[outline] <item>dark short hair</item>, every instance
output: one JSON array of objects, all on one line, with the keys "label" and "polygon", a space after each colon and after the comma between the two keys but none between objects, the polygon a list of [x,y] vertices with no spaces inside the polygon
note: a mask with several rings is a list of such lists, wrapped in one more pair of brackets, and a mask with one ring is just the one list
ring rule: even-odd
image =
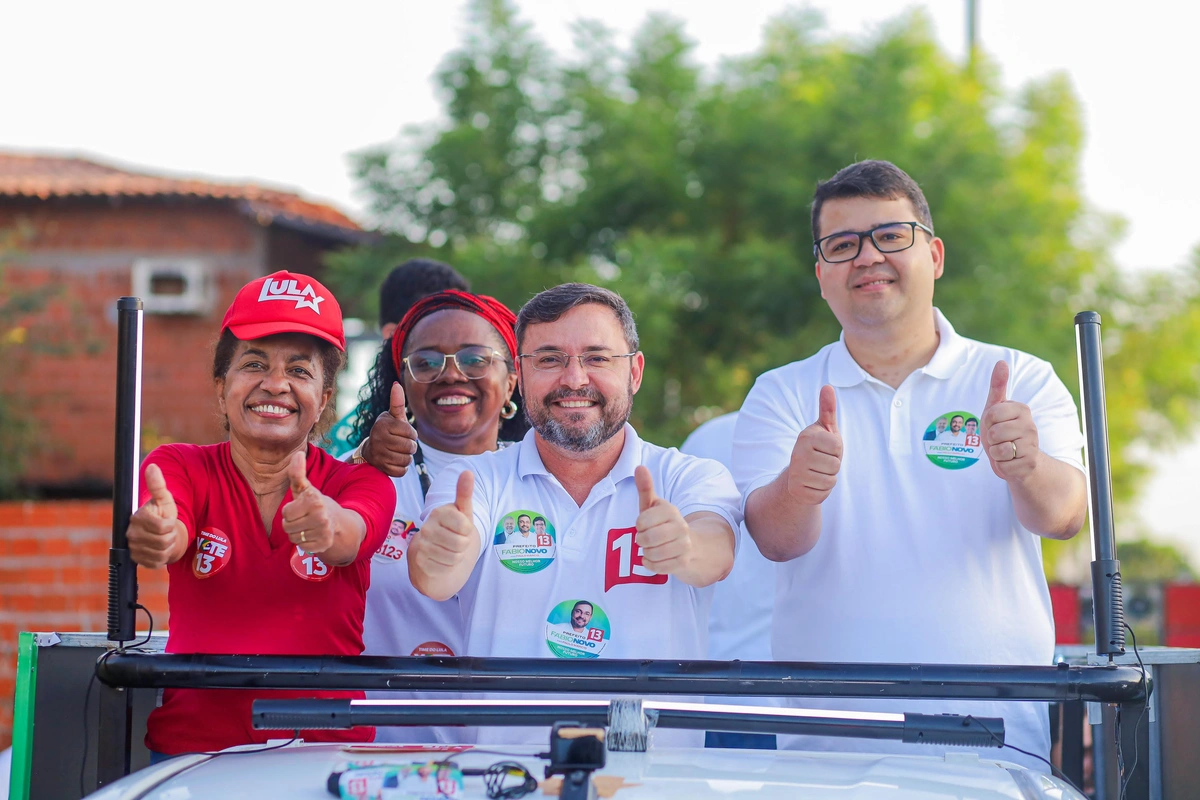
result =
[{"label": "dark short hair", "polygon": [[546,522],[545,518],[539,515],[533,518],[532,522],[536,524],[536,522],[541,521],[545,524],[546,524]]},{"label": "dark short hair", "polygon": [[577,608],[581,605],[587,605],[594,610],[594,604],[589,601],[581,600],[575,603],[572,608],[572,612],[576,608]]},{"label": "dark short hair", "polygon": [[973,422],[977,424],[978,425],[979,424],[977,419],[973,417],[966,419],[965,424]]},{"label": "dark short hair", "polygon": [[[331,343],[314,336],[310,337],[317,345],[318,359],[321,365],[323,390],[335,389],[337,376],[344,367],[346,362],[345,353]],[[224,329],[215,344],[212,374],[214,380],[224,379],[229,371],[239,340],[229,329]],[[309,440],[315,442],[320,441],[337,420],[336,404],[332,398],[309,434]],[[224,430],[229,431],[228,417],[223,420]]]},{"label": "dark short hair", "polygon": [[379,288],[379,324],[399,323],[410,307],[425,296],[449,289],[470,291],[469,281],[452,267],[444,263],[426,259],[412,259],[392,269]]},{"label": "dark short hair", "polygon": [[919,222],[932,230],[933,226],[929,205],[919,185],[905,172],[890,162],[879,160],[864,160],[840,169],[830,180],[818,182],[811,209],[811,226],[814,243],[820,238],[819,225],[820,213],[825,202],[832,200],[864,197],[884,199],[909,199]]},{"label": "dark short hair", "polygon": [[619,294],[605,288],[583,283],[567,283],[540,292],[524,304],[517,316],[516,331],[518,349],[521,349],[525,332],[529,325],[547,323],[555,321],[576,307],[587,304],[597,304],[609,308],[615,315],[623,330],[623,334],[630,351],[638,351],[639,340],[633,315],[627,304]]},{"label": "dark short hair", "polygon": [[523,517],[532,521],[530,515],[525,513],[520,513],[517,517],[518,522],[520,518]]},{"label": "dark short hair", "polygon": [[[964,419],[963,415],[955,414],[950,419],[951,423],[955,418],[961,419],[960,420]],[[965,425],[965,420],[964,423]]]}]

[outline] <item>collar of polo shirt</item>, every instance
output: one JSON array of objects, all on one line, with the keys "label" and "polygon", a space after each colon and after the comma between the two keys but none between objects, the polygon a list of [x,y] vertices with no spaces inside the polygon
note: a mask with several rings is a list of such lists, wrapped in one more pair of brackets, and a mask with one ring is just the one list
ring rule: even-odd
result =
[{"label": "collar of polo shirt", "polygon": [[[933,378],[948,379],[961,367],[966,363],[968,356],[967,345],[936,306],[933,310],[940,337],[938,348],[929,363],[920,370]],[[829,365],[829,383],[835,387],[842,388],[851,387],[868,380],[876,380],[859,365],[850,354],[845,344],[845,335],[843,331],[830,356]]]},{"label": "collar of polo shirt", "polygon": [[[624,426],[625,437],[622,450],[618,460],[605,478],[615,484],[627,478],[633,478],[635,469],[640,462],[639,458],[641,441],[634,428],[627,422]],[[523,478],[532,475],[550,475],[541,458],[536,445],[535,430],[531,428],[519,444],[519,451],[517,468],[519,476]]]}]

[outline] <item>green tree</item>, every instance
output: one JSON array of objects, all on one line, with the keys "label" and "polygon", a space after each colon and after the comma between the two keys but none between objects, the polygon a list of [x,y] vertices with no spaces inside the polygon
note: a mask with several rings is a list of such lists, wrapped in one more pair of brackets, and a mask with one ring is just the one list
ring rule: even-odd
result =
[{"label": "green tree", "polygon": [[[601,24],[581,21],[575,28],[578,57],[567,61],[546,50],[507,0],[475,0],[468,37],[437,72],[448,121],[410,129],[399,140],[357,155],[356,171],[383,226],[470,274],[476,288],[517,306],[538,289],[575,276],[609,285],[628,299],[637,316],[650,369],[635,406],[635,421],[649,439],[673,445],[704,418],[739,407],[756,374],[810,354],[836,337],[839,328],[820,295],[813,268],[809,205],[816,182],[859,158],[891,159],[921,181],[947,249],[947,270],[937,289],[937,303],[964,335],[1018,347],[1048,359],[1073,390],[1077,381],[1072,317],[1090,307],[1104,314],[1111,440],[1117,499],[1132,499],[1145,470],[1135,457],[1139,447],[1160,445],[1192,431],[1200,390],[1200,256],[1180,271],[1132,276],[1119,273],[1110,254],[1124,223],[1089,206],[1079,181],[1083,131],[1079,102],[1066,76],[1056,73],[1009,93],[985,56],[967,70],[941,51],[925,14],[908,12],[869,35],[846,40],[829,35],[818,13],[788,12],[769,23],[758,51],[704,71],[680,22],[652,14],[625,49]],[[359,252],[342,276],[370,268],[372,253]]]}]

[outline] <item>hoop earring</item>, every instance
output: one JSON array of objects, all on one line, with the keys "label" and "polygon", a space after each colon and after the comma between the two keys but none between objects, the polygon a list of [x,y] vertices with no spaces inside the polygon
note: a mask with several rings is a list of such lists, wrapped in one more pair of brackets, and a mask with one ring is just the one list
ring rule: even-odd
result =
[{"label": "hoop earring", "polygon": [[406,408],[406,418],[410,425],[412,425],[415,427],[417,421],[415,416],[411,410]]},{"label": "hoop earring", "polygon": [[503,408],[500,414],[500,417],[506,420],[510,420],[515,417],[519,409],[518,405],[511,398]]}]

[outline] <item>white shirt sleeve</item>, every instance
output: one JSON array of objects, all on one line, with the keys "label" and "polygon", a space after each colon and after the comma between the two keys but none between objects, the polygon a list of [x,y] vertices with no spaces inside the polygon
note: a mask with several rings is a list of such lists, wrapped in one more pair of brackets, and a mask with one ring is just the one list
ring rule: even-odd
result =
[{"label": "white shirt sleeve", "polygon": [[1038,433],[1039,449],[1052,457],[1070,464],[1083,471],[1082,451],[1084,444],[1077,408],[1073,398],[1048,362],[1023,353],[1015,353],[1010,382],[1010,398],[1030,406]]},{"label": "white shirt sleeve", "polygon": [[798,435],[807,425],[795,390],[789,392],[782,383],[778,370],[759,376],[749,393],[739,413],[734,432],[732,472],[744,503],[753,492],[774,480],[787,467]]},{"label": "white shirt sleeve", "polygon": [[489,509],[487,472],[472,464],[472,457],[456,458],[440,470],[432,482],[426,497],[424,511],[422,515],[422,527],[433,510],[441,506],[454,503],[456,498],[458,478],[463,471],[471,468],[475,474],[475,486],[472,501],[473,519],[481,542],[479,558],[486,552],[491,542],[486,518],[480,512]]},{"label": "white shirt sleeve", "polygon": [[742,518],[740,496],[730,473],[722,464],[714,460],[677,453],[669,473],[669,484],[662,489],[662,496],[677,508],[684,517],[696,512],[711,512],[723,517],[735,532],[735,541],[740,539],[740,529]]}]

